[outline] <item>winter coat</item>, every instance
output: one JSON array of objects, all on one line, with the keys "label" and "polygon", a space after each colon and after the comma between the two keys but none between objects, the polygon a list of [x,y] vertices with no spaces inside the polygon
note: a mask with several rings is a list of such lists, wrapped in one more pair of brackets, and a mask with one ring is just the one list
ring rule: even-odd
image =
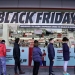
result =
[{"label": "winter coat", "polygon": [[51,42],[48,46],[48,55],[49,59],[53,60],[55,57],[55,51],[52,43]]},{"label": "winter coat", "polygon": [[15,43],[14,42],[13,54],[14,59],[20,59],[20,49],[19,44]]},{"label": "winter coat", "polygon": [[0,43],[0,57],[5,57],[6,55],[6,47],[4,43]]},{"label": "winter coat", "polygon": [[40,48],[38,47],[34,47],[33,50],[33,61],[39,62],[42,61],[42,53]]},{"label": "winter coat", "polygon": [[69,48],[67,44],[68,43],[63,43],[63,57],[64,61],[68,61],[70,59],[70,55]]}]

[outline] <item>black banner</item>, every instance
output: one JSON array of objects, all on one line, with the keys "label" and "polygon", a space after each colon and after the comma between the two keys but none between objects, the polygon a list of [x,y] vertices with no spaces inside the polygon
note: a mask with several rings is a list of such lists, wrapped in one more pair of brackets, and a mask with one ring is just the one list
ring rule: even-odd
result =
[{"label": "black banner", "polygon": [[59,12],[0,12],[0,23],[59,23],[63,24],[61,23],[73,24],[75,19],[75,13],[73,12],[63,12],[65,13]]}]

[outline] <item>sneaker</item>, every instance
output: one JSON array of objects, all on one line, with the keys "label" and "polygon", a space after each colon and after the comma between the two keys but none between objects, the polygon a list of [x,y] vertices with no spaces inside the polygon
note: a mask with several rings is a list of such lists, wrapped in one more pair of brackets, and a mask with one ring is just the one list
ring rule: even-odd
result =
[{"label": "sneaker", "polygon": [[54,72],[53,70],[52,72]]},{"label": "sneaker", "polygon": [[50,74],[48,75],[56,75],[52,73]]},{"label": "sneaker", "polygon": [[25,74],[25,72],[20,71],[19,74]]},{"label": "sneaker", "polygon": [[67,75],[68,74],[63,72],[63,75]]},{"label": "sneaker", "polygon": [[68,72],[67,75],[70,75]]},{"label": "sneaker", "polygon": [[4,73],[0,74],[3,75],[3,74]]},{"label": "sneaker", "polygon": [[71,75],[68,73],[63,73],[63,75]]},{"label": "sneaker", "polygon": [[13,75],[20,75],[16,73],[16,74]]}]

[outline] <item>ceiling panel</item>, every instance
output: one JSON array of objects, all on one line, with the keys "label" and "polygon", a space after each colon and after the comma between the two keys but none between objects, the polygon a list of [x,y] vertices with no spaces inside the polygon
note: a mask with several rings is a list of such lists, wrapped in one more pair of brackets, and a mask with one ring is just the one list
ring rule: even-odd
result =
[{"label": "ceiling panel", "polygon": [[56,1],[52,0],[46,0],[48,1],[44,0],[41,0],[41,7],[50,8],[61,8],[61,0],[54,0]]},{"label": "ceiling panel", "polygon": [[62,1],[62,8],[75,8],[75,0],[74,1],[72,0],[71,1],[67,0],[66,1]]},{"label": "ceiling panel", "polygon": [[40,1],[41,0],[19,0],[19,7],[35,7],[33,8],[38,7],[39,7]]},{"label": "ceiling panel", "polygon": [[18,0],[0,0],[0,7],[17,7],[18,5]]}]

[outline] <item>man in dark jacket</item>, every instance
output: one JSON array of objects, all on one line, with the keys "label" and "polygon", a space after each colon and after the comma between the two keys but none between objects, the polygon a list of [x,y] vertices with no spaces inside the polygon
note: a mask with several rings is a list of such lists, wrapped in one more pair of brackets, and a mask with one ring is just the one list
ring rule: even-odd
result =
[{"label": "man in dark jacket", "polygon": [[18,75],[17,70],[17,66],[19,70],[20,75],[21,74],[23,74],[25,73],[21,71],[20,62],[20,54],[19,41],[21,39],[17,38],[15,40],[13,51],[13,55],[15,62],[15,68],[14,66],[15,75]]},{"label": "man in dark jacket", "polygon": [[50,38],[49,41],[50,42],[48,46],[48,55],[50,62],[49,71],[49,75],[55,75],[51,72],[53,72],[52,69],[54,61],[55,53],[53,45],[54,41],[54,39],[52,38]]}]

